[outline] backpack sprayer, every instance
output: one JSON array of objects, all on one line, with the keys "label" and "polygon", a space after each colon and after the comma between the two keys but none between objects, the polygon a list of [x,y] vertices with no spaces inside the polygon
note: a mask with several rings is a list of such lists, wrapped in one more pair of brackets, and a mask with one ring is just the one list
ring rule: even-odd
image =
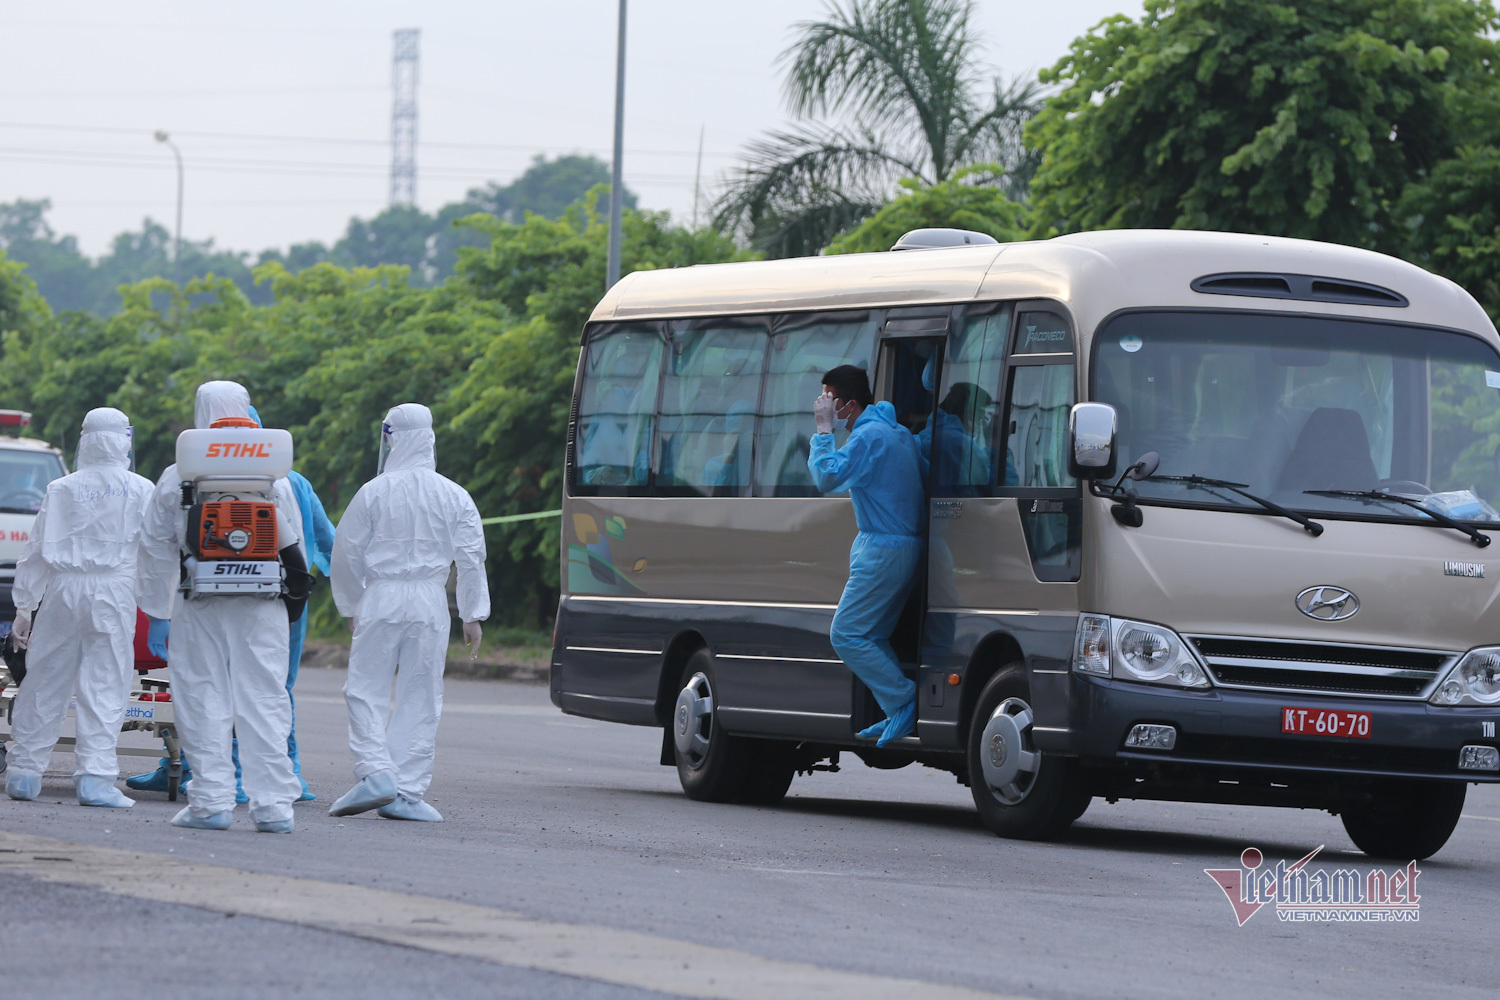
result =
[{"label": "backpack sprayer", "polygon": [[292,469],[293,445],[291,434],[281,429],[261,429],[249,418],[225,418],[208,429],[192,429],[180,433],[176,446],[177,469],[182,478],[181,507],[188,512],[182,591],[190,599],[222,595],[247,595],[298,600],[298,613],[310,590],[311,578],[294,545],[284,556],[273,493],[275,480],[285,477]]}]

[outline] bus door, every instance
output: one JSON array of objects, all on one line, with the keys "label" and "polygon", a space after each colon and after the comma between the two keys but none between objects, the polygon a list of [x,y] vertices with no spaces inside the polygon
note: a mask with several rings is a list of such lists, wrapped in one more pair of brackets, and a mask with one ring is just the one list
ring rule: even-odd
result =
[{"label": "bus door", "polygon": [[[951,319],[951,310],[935,311],[893,310],[884,325],[874,388],[876,401],[889,401],[896,410],[898,422],[915,437],[925,460],[933,435],[938,387],[941,383],[944,345]],[[906,605],[890,640],[902,668],[913,681],[918,683],[926,600],[926,570],[924,566],[913,586]],[[855,680],[853,713],[856,731],[879,720],[883,715],[865,685]],[[929,491],[929,482],[923,481],[924,493]]]},{"label": "bus door", "polygon": [[1068,414],[1075,399],[1075,336],[1067,316],[1052,302],[996,303],[971,309],[954,326],[938,391],[929,506],[929,605],[923,632],[923,685],[919,697],[920,734],[925,742],[958,745],[958,687],[948,687],[947,674],[963,671],[979,642],[992,633],[1071,626],[1080,568],[1081,498],[1078,484],[1067,475]]}]

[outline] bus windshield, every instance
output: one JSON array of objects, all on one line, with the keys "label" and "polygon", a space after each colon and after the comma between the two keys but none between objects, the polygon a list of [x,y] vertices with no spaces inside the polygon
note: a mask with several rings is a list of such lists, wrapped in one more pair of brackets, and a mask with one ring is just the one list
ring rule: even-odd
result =
[{"label": "bus windshield", "polygon": [[[1500,523],[1500,474],[1495,463],[1500,436],[1500,355],[1478,338],[1443,330],[1352,320],[1278,314],[1175,312],[1125,314],[1107,324],[1095,340],[1091,398],[1113,405],[1118,412],[1120,461],[1128,463],[1153,450],[1161,456],[1157,477],[1205,477],[1231,482],[1248,492],[1298,511],[1375,519],[1428,520],[1419,508],[1365,494],[1381,492],[1417,499],[1423,507],[1460,520],[1486,524]],[[1157,478],[1136,485],[1141,499],[1202,506],[1259,509],[1251,500],[1222,487]]]},{"label": "bus windshield", "polygon": [[40,507],[48,484],[64,475],[62,463],[54,453],[0,449],[0,513],[34,514]]}]

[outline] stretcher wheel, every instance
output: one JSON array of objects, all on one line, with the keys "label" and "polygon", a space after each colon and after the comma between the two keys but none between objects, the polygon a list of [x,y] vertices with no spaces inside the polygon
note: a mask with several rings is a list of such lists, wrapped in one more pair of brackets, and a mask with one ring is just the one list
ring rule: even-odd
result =
[{"label": "stretcher wheel", "polygon": [[167,779],[167,792],[169,801],[173,802],[177,801],[181,779],[180,776],[171,776],[169,775]]},{"label": "stretcher wheel", "polygon": [[0,743],[0,774],[4,774],[8,767],[8,756],[5,744]]}]

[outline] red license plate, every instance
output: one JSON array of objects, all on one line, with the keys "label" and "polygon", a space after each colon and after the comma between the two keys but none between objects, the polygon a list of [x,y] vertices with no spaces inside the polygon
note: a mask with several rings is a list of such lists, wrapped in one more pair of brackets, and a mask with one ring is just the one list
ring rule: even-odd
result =
[{"label": "red license plate", "polygon": [[1282,733],[1342,737],[1371,738],[1372,715],[1366,712],[1284,707],[1282,711]]}]

